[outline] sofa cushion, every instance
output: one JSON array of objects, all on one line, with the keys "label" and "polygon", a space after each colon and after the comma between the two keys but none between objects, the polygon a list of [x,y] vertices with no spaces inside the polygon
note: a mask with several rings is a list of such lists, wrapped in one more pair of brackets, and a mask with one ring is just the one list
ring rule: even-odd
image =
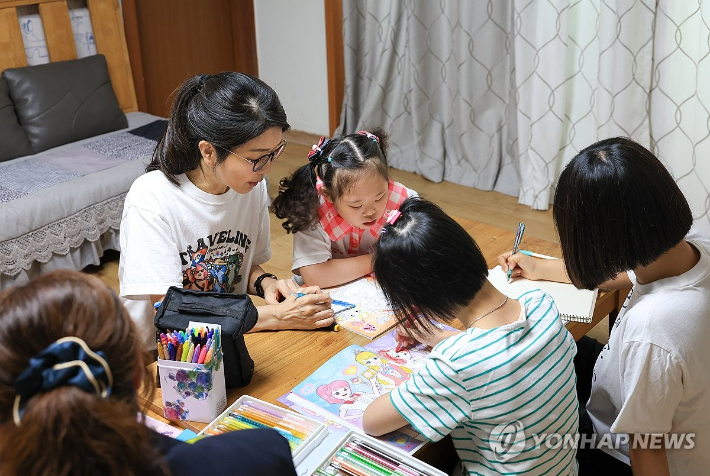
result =
[{"label": "sofa cushion", "polygon": [[33,150],[24,129],[20,125],[15,110],[14,106],[9,96],[7,86],[4,80],[0,77],[0,162],[14,158],[33,154]]},{"label": "sofa cushion", "polygon": [[35,152],[39,152],[61,145],[127,127],[127,120],[120,108],[111,84],[104,55],[93,55],[85,58],[26,67],[6,69],[2,74],[7,84],[20,123],[24,129]]}]

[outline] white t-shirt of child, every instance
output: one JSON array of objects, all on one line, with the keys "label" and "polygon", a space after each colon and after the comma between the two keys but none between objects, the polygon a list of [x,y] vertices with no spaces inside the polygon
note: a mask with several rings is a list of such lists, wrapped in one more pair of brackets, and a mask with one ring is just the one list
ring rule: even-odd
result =
[{"label": "white t-shirt of child", "polygon": [[[628,273],[633,286],[614,325],[609,341],[600,354],[594,368],[591,396],[586,408],[594,424],[598,439],[605,438],[607,443],[611,440],[605,434],[652,435],[695,433],[693,449],[666,449],[670,475],[706,474],[710,465],[710,240],[692,229],[686,238],[700,253],[700,259],[694,267],[682,275],[663,279],[647,284],[640,284],[632,271]],[[613,444],[600,444],[602,450],[629,464],[629,447],[624,443],[616,450]],[[677,436],[683,448],[689,443],[687,439]]]},{"label": "white t-shirt of child", "polygon": [[492,329],[472,328],[444,340],[434,347],[426,364],[405,383],[390,392],[391,402],[401,415],[418,431],[431,441],[437,441],[450,434],[462,463],[465,475],[511,474],[540,475],[544,474],[577,475],[576,440],[578,433],[578,404],[576,394],[576,380],[573,360],[576,354],[576,343],[566,329],[550,296],[539,290],[531,290],[520,295],[521,313],[516,322]]},{"label": "white t-shirt of child", "polygon": [[[293,261],[292,270],[296,275],[300,275],[298,270],[302,267],[325,262],[331,259],[349,258],[369,253],[379,238],[379,233],[376,237],[367,229],[362,237],[356,254],[348,254],[350,239],[349,234],[337,241],[331,241],[322,224],[318,221],[313,228],[295,233],[293,240]],[[417,192],[405,187],[408,198],[418,196]]]},{"label": "white t-shirt of child", "polygon": [[120,238],[121,250],[119,266],[120,295],[132,318],[136,322],[148,348],[155,347],[154,309],[148,295],[164,295],[170,286],[175,286],[204,291],[246,293],[250,268],[268,261],[271,255],[267,189],[263,180],[248,194],[240,194],[230,189],[225,194],[215,195],[203,191],[194,185],[184,174],[177,176],[180,186],[172,184],[161,171],[151,171],[135,180],[126,197],[122,218]]}]

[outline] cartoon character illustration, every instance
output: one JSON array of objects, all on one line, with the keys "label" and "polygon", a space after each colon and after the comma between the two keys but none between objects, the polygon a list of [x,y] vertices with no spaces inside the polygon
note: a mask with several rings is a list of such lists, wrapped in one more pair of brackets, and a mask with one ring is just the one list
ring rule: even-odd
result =
[{"label": "cartoon character illustration", "polygon": [[406,365],[407,368],[415,370],[425,366],[427,358],[419,355],[414,355],[408,350],[402,350],[398,352],[394,349],[390,348],[391,349],[383,349],[378,351],[379,356],[398,365]]},{"label": "cartoon character illustration", "polygon": [[227,262],[220,257],[213,260],[210,264],[210,271],[215,279],[215,285],[213,291],[216,292],[229,292],[228,289],[229,288]]},{"label": "cartoon character illustration", "polygon": [[361,351],[356,354],[356,361],[368,367],[371,371],[375,373],[377,378],[377,382],[385,389],[392,390],[409,378],[412,371],[408,368],[397,365],[393,365],[373,352],[365,351]]},{"label": "cartoon character illustration", "polygon": [[329,403],[334,404],[339,404],[339,416],[343,419],[350,420],[360,418],[369,404],[380,395],[373,377],[369,382],[373,393],[353,392],[348,382],[344,380],[335,380],[328,384],[317,387],[316,394]]},{"label": "cartoon character illustration", "polygon": [[196,252],[192,248],[189,244],[186,251],[191,260],[193,268],[198,264],[203,262],[205,259],[207,248],[205,247],[199,248]]},{"label": "cartoon character illustration", "polygon": [[230,284],[230,288],[229,292],[233,292],[234,285],[242,281],[242,275],[238,274],[243,262],[244,254],[237,251],[237,253],[230,255],[227,261],[227,271],[228,281]]},{"label": "cartoon character illustration", "polygon": [[201,262],[194,266],[185,270],[183,274],[183,287],[187,289],[205,291],[211,291],[214,286],[214,277],[210,272],[206,264]]}]

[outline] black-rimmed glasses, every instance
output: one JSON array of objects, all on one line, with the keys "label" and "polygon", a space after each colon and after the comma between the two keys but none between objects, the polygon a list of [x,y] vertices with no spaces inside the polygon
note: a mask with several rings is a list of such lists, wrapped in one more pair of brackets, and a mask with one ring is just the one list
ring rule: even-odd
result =
[{"label": "black-rimmed glasses", "polygon": [[246,158],[227,149],[217,146],[219,148],[248,162],[252,164],[254,172],[257,172],[263,168],[268,163],[274,160],[280,156],[283,152],[287,144],[287,140],[283,140],[273,151],[262,156],[256,159],[252,159]]}]

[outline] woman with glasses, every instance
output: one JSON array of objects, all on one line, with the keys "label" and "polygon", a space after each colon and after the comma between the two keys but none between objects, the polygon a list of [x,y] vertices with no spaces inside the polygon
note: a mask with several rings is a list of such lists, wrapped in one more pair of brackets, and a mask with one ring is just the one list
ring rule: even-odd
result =
[{"label": "woman with glasses", "polygon": [[291,295],[297,284],[290,280],[280,280],[260,267],[271,257],[267,188],[263,178],[287,145],[282,133],[289,129],[285,112],[275,92],[263,82],[246,74],[226,72],[213,75],[199,75],[186,80],[176,93],[167,129],[158,144],[145,174],[134,182],[126,197],[121,225],[121,253],[119,269],[120,293],[129,312],[141,330],[146,346],[154,345],[153,304],[161,301],[170,285],[205,291],[255,294],[265,299],[266,305],[258,307],[259,319],[253,330],[306,329],[328,326],[333,322],[330,298],[316,287],[306,289],[307,295],[297,300]]}]

